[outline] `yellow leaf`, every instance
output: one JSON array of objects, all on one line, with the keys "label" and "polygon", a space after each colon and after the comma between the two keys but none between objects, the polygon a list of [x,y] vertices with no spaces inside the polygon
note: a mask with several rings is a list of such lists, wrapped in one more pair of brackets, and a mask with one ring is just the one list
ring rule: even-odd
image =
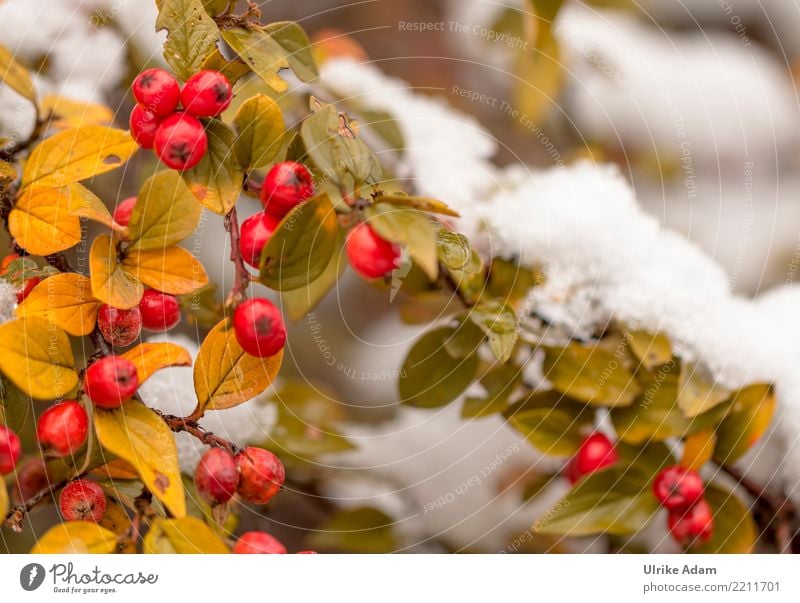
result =
[{"label": "yellow leaf", "polygon": [[49,115],[51,116],[50,127],[60,130],[87,125],[94,125],[107,126],[113,123],[114,115],[113,111],[104,105],[77,101],[55,95],[47,95],[40,101],[40,114],[45,118]]},{"label": "yellow leaf", "polygon": [[201,213],[201,207],[179,174],[171,170],[157,173],[144,183],[139,192],[128,227],[131,244],[130,249],[162,249],[180,242],[195,230]]},{"label": "yellow leaf", "polygon": [[59,186],[80,181],[116,169],[122,165],[134,154],[138,147],[127,131],[94,125],[87,125],[58,133],[45,140],[33,150],[24,167],[22,178],[23,186],[29,186],[34,183],[40,186]]},{"label": "yellow leaf", "polygon": [[188,351],[178,345],[167,342],[142,343],[121,355],[130,361],[136,366],[139,383],[143,383],[159,369],[174,366],[191,366],[192,358]]},{"label": "yellow leaf", "polygon": [[6,486],[4,481],[0,479],[0,519],[4,519],[8,513],[9,507],[9,499]]},{"label": "yellow leaf", "polygon": [[37,285],[17,309],[17,315],[22,318],[34,316],[39,316],[58,326],[73,336],[84,336],[89,334],[94,328],[98,311],[101,303],[92,297],[90,278],[74,273],[63,273],[51,276]]},{"label": "yellow leaf", "polygon": [[80,521],[70,521],[55,526],[42,536],[31,550],[31,554],[108,554],[115,551],[117,544],[117,534],[92,522]]},{"label": "yellow leaf", "polygon": [[716,436],[712,429],[700,431],[689,436],[685,439],[683,452],[681,460],[681,466],[697,471],[708,461],[712,458],[716,442]]},{"label": "yellow leaf", "polygon": [[236,340],[233,329],[226,321],[222,321],[213,328],[202,343],[195,363],[194,374],[194,385],[198,400],[198,407],[192,415],[199,416],[206,410],[220,410],[232,407],[251,399],[263,391],[273,382],[280,368],[283,356],[283,351],[271,357],[259,358],[246,354]]},{"label": "yellow leaf", "polygon": [[72,215],[92,220],[111,228],[118,227],[114,221],[112,216],[102,200],[84,186],[79,184],[72,184],[68,187],[73,194],[70,196],[70,212]]},{"label": "yellow leaf", "polygon": [[0,325],[0,340],[3,344],[3,349],[0,355],[0,371],[25,393],[37,399],[49,400],[62,397],[77,385],[78,376],[74,368],[74,360],[68,336],[62,330],[39,317],[30,317],[11,320]]},{"label": "yellow leaf", "polygon": [[92,293],[98,300],[120,309],[129,309],[137,305],[141,299],[144,288],[138,281],[125,271],[117,256],[115,241],[107,235],[101,235],[96,238],[90,250],[90,266]]},{"label": "yellow leaf", "polygon": [[202,521],[194,517],[186,517],[179,519],[159,519],[154,522],[143,541],[143,551],[148,554],[224,554],[230,552],[224,542]]},{"label": "yellow leaf", "polygon": [[47,255],[70,248],[81,241],[81,227],[79,219],[71,213],[71,196],[76,193],[69,187],[63,188],[37,188],[24,190],[9,216],[9,231],[20,246],[30,253],[36,255]]},{"label": "yellow leaf", "polygon": [[165,506],[175,517],[183,517],[186,513],[184,491],[174,436],[162,419],[153,411],[137,401],[131,400],[119,408],[111,410],[96,408],[94,412],[95,425],[98,438],[103,448],[129,462],[135,467],[145,485]]},{"label": "yellow leaf", "polygon": [[203,286],[209,281],[203,265],[185,249],[176,246],[172,246],[162,250],[137,250],[127,256],[123,261],[123,269],[129,274],[148,286],[162,292],[174,295],[182,295],[191,293]]},{"label": "yellow leaf", "polygon": [[0,81],[5,83],[17,92],[29,100],[35,102],[36,97],[36,93],[28,71],[14,60],[12,53],[6,48],[0,45]]},{"label": "yellow leaf", "polygon": [[106,510],[99,525],[119,536],[124,534],[129,528],[131,524],[130,519],[121,505],[109,499]]}]

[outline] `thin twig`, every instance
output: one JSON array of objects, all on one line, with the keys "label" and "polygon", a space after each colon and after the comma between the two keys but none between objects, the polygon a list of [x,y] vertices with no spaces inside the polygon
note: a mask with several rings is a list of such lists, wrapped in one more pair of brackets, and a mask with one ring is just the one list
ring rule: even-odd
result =
[{"label": "thin twig", "polygon": [[235,278],[233,286],[225,301],[225,307],[230,308],[234,307],[246,299],[246,291],[251,281],[251,277],[240,251],[240,236],[238,220],[236,209],[234,206],[224,218],[224,225],[227,232],[229,233],[231,248],[230,260],[233,262],[235,270]]},{"label": "thin twig", "polygon": [[162,413],[158,409],[153,409],[162,419],[173,432],[185,432],[192,435],[204,444],[209,446],[222,448],[228,451],[232,454],[237,454],[240,450],[235,444],[206,430],[198,424],[196,420],[191,417],[180,417]]}]

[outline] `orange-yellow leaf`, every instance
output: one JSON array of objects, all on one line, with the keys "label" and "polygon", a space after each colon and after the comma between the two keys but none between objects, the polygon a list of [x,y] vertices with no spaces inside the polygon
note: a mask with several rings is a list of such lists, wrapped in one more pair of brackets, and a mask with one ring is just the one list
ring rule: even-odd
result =
[{"label": "orange-yellow leaf", "polygon": [[117,308],[128,309],[137,305],[141,299],[144,289],[141,283],[124,270],[118,259],[115,241],[107,235],[101,235],[96,238],[90,250],[90,266],[92,293],[94,297],[101,301]]},{"label": "orange-yellow leaf", "polygon": [[139,147],[127,131],[94,125],[87,125],[60,132],[46,139],[32,151],[23,169],[22,182],[24,186],[61,186],[86,179],[115,169],[123,165]]},{"label": "orange-yellow leaf", "polygon": [[215,326],[202,343],[194,368],[194,385],[198,400],[198,408],[192,415],[199,416],[206,410],[220,410],[232,407],[251,399],[263,391],[273,382],[280,368],[283,356],[283,351],[271,357],[259,358],[246,354],[236,340],[232,326],[225,320]]},{"label": "orange-yellow leaf", "polygon": [[71,335],[76,336],[87,336],[94,328],[98,311],[101,303],[92,296],[90,278],[74,273],[60,273],[52,276],[39,283],[17,309],[17,315],[21,318],[35,316],[43,318],[58,326]]},{"label": "orange-yellow leaf", "polygon": [[130,400],[117,409],[110,410],[95,408],[94,419],[98,438],[103,448],[132,464],[147,487],[165,506],[175,517],[183,517],[186,513],[184,489],[181,477],[174,436],[169,428],[157,414],[136,400]]},{"label": "orange-yellow leaf", "polygon": [[206,523],[194,517],[187,517],[179,519],[158,519],[154,522],[143,541],[143,551],[147,554],[224,554],[229,552],[227,546],[211,529]]},{"label": "orange-yellow leaf", "polygon": [[32,397],[45,400],[55,399],[64,396],[77,385],[78,376],[74,368],[74,360],[69,339],[64,331],[40,317],[29,317],[16,319],[0,324],[0,341],[3,347],[0,357],[0,371],[19,388]]},{"label": "orange-yellow leaf", "polygon": [[71,213],[72,195],[76,193],[69,188],[37,188],[27,189],[23,192],[9,216],[9,231],[20,246],[30,253],[36,255],[46,255],[68,249],[81,241],[81,228],[79,219]]},{"label": "orange-yellow leaf", "polygon": [[117,542],[117,534],[92,522],[80,521],[70,521],[65,523],[56,525],[43,535],[32,549],[30,554],[108,554],[114,552]]},{"label": "orange-yellow leaf", "polygon": [[143,343],[125,352],[122,356],[130,361],[136,366],[139,383],[143,383],[159,369],[174,366],[191,366],[192,358],[188,351],[178,345],[167,342],[159,342],[157,343]]},{"label": "orange-yellow leaf", "polygon": [[70,210],[72,215],[95,221],[111,228],[115,228],[115,223],[110,212],[100,198],[85,187],[79,184],[72,184],[69,187],[72,192]]},{"label": "orange-yellow leaf", "polygon": [[707,462],[712,458],[716,442],[716,436],[713,430],[709,429],[700,431],[689,436],[685,439],[683,453],[680,463],[683,467],[697,471]]},{"label": "orange-yellow leaf", "polygon": [[123,262],[123,267],[126,272],[146,285],[162,292],[174,295],[182,295],[191,293],[208,283],[208,278],[202,264],[185,249],[173,245],[162,250],[136,250],[127,255]]},{"label": "orange-yellow leaf", "polygon": [[58,130],[88,125],[94,125],[107,126],[112,124],[114,117],[113,110],[103,105],[72,100],[67,98],[54,95],[46,95],[40,102],[40,114],[44,117],[51,116],[50,127]]}]

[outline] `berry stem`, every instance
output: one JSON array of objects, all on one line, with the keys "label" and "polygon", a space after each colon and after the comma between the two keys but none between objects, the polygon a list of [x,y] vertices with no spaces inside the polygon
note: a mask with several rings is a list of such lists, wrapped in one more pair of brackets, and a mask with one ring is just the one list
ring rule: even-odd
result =
[{"label": "berry stem", "polygon": [[233,286],[225,301],[225,307],[230,308],[234,307],[246,299],[246,291],[251,281],[251,275],[246,266],[240,250],[240,232],[236,208],[234,206],[224,218],[225,229],[229,233],[231,248],[230,260],[233,262],[235,269],[235,278]]},{"label": "berry stem", "polygon": [[4,519],[4,523],[11,529],[16,532],[22,532],[22,522],[26,514],[30,512],[37,504],[47,497],[52,497],[55,492],[64,487],[72,480],[80,478],[84,475],[82,474],[54,483],[49,483],[47,487],[41,490],[19,505],[12,507]]},{"label": "berry stem", "polygon": [[193,417],[180,417],[162,413],[156,409],[153,409],[162,419],[173,432],[186,432],[192,435],[204,444],[210,446],[223,448],[232,454],[236,454],[240,451],[235,444],[208,431],[201,427]]}]

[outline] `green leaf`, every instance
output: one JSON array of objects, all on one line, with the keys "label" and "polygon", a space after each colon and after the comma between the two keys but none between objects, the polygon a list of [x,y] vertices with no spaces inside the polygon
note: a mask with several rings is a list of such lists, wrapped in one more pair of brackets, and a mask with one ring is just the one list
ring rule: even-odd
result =
[{"label": "green leaf", "polygon": [[208,150],[199,163],[191,169],[181,173],[193,194],[203,206],[220,215],[225,215],[233,208],[241,192],[244,174],[236,159],[233,150],[235,137],[233,131],[221,121],[215,119],[206,122],[206,131],[208,139]]},{"label": "green leaf", "polygon": [[218,15],[227,9],[232,2],[232,0],[202,0],[205,10],[212,16]]},{"label": "green leaf", "polygon": [[536,271],[519,266],[513,261],[500,258],[494,258],[490,267],[487,291],[490,295],[513,304],[527,296],[530,290],[543,282],[543,277]]},{"label": "green leaf", "polygon": [[394,520],[379,510],[368,507],[339,511],[315,531],[310,538],[311,544],[314,548],[352,553],[388,553],[394,551],[397,546],[396,538],[393,531]]},{"label": "green leaf", "polygon": [[257,94],[245,101],[240,107],[234,119],[234,124],[237,134],[234,149],[240,165],[246,169],[264,167],[276,158],[283,146],[285,131],[284,119],[278,104],[266,95]]},{"label": "green leaf", "polygon": [[727,414],[716,430],[717,440],[713,458],[718,464],[729,464],[735,462],[755,444],[765,433],[772,419],[776,405],[776,400],[773,388],[770,384],[759,383],[748,386],[734,393],[731,397]]},{"label": "green leaf", "polygon": [[327,194],[322,193],[302,203],[291,211],[280,223],[262,252],[259,281],[266,286],[279,291],[284,291],[302,288],[320,277],[325,271],[336,251],[338,236],[338,224],[336,214]]},{"label": "green leaf", "polygon": [[200,218],[201,207],[178,172],[166,170],[157,173],[145,182],[139,192],[130,220],[129,227],[130,249],[162,249],[180,242],[194,232]]},{"label": "green leaf", "polygon": [[229,60],[222,56],[219,50],[215,48],[205,59],[202,66],[202,70],[209,70],[218,71],[226,76],[232,86],[246,75],[250,74],[251,70],[249,66],[237,58]]},{"label": "green leaf", "polygon": [[624,366],[623,361],[617,354],[599,347],[584,347],[574,342],[564,348],[547,348],[543,367],[544,375],[556,389],[576,399],[593,405],[614,407],[632,404],[641,389],[630,371]]},{"label": "green leaf", "polygon": [[464,268],[469,264],[472,251],[468,239],[463,235],[442,227],[438,229],[436,242],[438,258],[444,267],[450,270],[460,270]]},{"label": "green leaf", "polygon": [[381,203],[366,209],[365,213],[368,219],[368,223],[380,237],[393,243],[404,245],[412,258],[423,270],[432,282],[438,275],[437,233],[436,229],[428,215],[417,210],[385,203]]},{"label": "green leaf", "polygon": [[306,285],[297,289],[282,292],[281,296],[286,313],[292,321],[296,322],[300,320],[315,308],[336,285],[346,265],[343,255],[344,238],[337,229],[337,244],[333,255],[321,275]]},{"label": "green leaf", "polygon": [[18,388],[8,379],[0,379],[0,424],[5,424],[17,433],[21,433],[28,422],[33,416],[33,402],[32,398],[24,393]]},{"label": "green leaf", "polygon": [[618,535],[632,534],[642,529],[659,508],[659,504],[651,490],[652,474],[643,467],[636,464],[630,466],[619,463],[603,470],[590,474],[577,483],[570,492],[537,520],[532,531],[544,534],[583,536],[602,533]]},{"label": "green leaf", "polygon": [[729,399],[730,391],[714,383],[712,379],[706,377],[705,372],[695,364],[684,364],[681,376],[681,381],[679,391],[679,407],[688,418],[694,418],[714,408]]},{"label": "green leaf", "polygon": [[27,70],[14,60],[12,53],[6,47],[0,46],[0,81],[6,84],[18,93],[27,99],[35,103],[36,101],[36,92],[29,74]]},{"label": "green leaf", "polygon": [[357,128],[344,114],[337,112],[336,107],[332,105],[326,105],[312,97],[311,102],[313,113],[304,120],[301,126],[301,137],[308,154],[318,169],[323,172],[325,177],[342,186],[349,186],[348,176],[355,180],[356,185],[380,183],[382,176],[382,168],[376,157],[357,135]]},{"label": "green leaf", "polygon": [[506,409],[509,399],[521,381],[522,377],[522,371],[520,367],[509,364],[501,364],[495,366],[482,377],[480,382],[486,391],[486,396],[480,397],[467,397],[462,408],[462,417],[472,418],[489,416]]},{"label": "green leaf", "polygon": [[143,552],[149,554],[227,554],[229,550],[223,541],[202,521],[194,517],[185,517],[178,519],[159,519],[155,520],[143,541]]},{"label": "green leaf", "polygon": [[644,391],[637,396],[635,403],[627,406],[612,409],[610,415],[616,432],[621,440],[631,444],[638,444],[649,440],[662,441],[668,438],[681,436],[688,431],[690,424],[678,407],[678,391],[681,372],[681,364],[677,359],[663,365],[653,372],[641,371],[637,374]]},{"label": "green leaf", "polygon": [[668,337],[661,333],[652,334],[642,330],[635,330],[628,334],[630,346],[633,353],[646,369],[652,371],[657,367],[667,363],[672,359],[672,346]]},{"label": "green leaf", "polygon": [[263,28],[284,50],[290,67],[301,81],[307,82],[319,77],[319,71],[311,49],[311,43],[304,29],[295,22],[287,21],[269,23]]},{"label": "green leaf", "polygon": [[205,59],[215,50],[220,37],[220,32],[216,24],[206,11],[201,0],[158,0],[159,13],[156,23],[156,31],[167,29],[168,34],[163,53],[165,59],[172,69],[181,79],[185,80],[195,73],[201,70]]},{"label": "green leaf", "polygon": [[475,306],[468,315],[470,320],[475,324],[486,334],[490,348],[497,359],[504,363],[508,361],[515,347],[518,337],[517,317],[512,307],[496,300],[487,300]]},{"label": "green leaf", "polygon": [[258,76],[277,93],[284,93],[288,87],[288,83],[277,74],[282,69],[290,67],[283,48],[266,32],[259,30],[249,30],[237,28],[222,31],[222,36],[225,41],[253,71]]},{"label": "green leaf", "polygon": [[451,327],[443,327],[425,333],[413,346],[403,364],[399,381],[399,390],[402,402],[411,406],[433,408],[448,404],[464,391],[474,379],[478,366],[477,355],[471,354],[465,358],[455,358],[448,353],[446,345],[457,331]]},{"label": "green leaf", "polygon": [[585,438],[581,430],[582,424],[569,414],[557,408],[539,408],[522,411],[513,415],[509,421],[510,425],[525,436],[528,441],[542,453],[552,456],[570,456],[576,452]]},{"label": "green leaf", "polygon": [[755,546],[757,538],[757,527],[748,509],[735,494],[715,484],[707,484],[703,495],[711,507],[713,512],[714,528],[711,539],[706,543],[692,548],[692,552],[707,554],[717,553],[732,554],[743,554],[752,552]]}]

